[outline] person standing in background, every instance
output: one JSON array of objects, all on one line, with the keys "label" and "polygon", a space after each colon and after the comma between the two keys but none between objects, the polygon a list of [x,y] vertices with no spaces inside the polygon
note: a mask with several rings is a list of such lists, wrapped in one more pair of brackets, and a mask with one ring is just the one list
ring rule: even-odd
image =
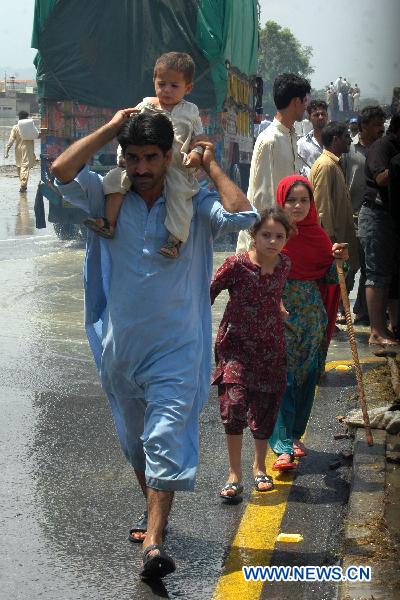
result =
[{"label": "person standing in background", "polygon": [[[271,125],[258,136],[254,148],[251,164],[249,186],[247,196],[250,202],[256,207],[259,212],[274,205],[277,188],[281,178],[300,171],[300,162],[297,152],[297,139],[294,128],[295,121],[301,121],[308,103],[311,87],[309,82],[302,77],[289,73],[283,73],[275,79],[273,87],[273,96],[277,112]],[[240,231],[236,252],[250,249],[251,238],[247,231]]]},{"label": "person standing in background", "polygon": [[34,140],[39,137],[39,132],[34,124],[33,119],[29,119],[29,114],[25,111],[20,111],[18,115],[18,123],[11,129],[10,137],[5,150],[5,158],[8,158],[10,149],[15,143],[15,158],[20,184],[20,193],[26,193],[30,169],[35,165],[36,159],[34,151]]},{"label": "person standing in background", "polygon": [[321,133],[328,121],[327,103],[322,100],[312,100],[309,104],[307,108],[309,119],[313,129],[297,141],[298,154],[302,161],[301,173],[308,178],[314,161],[322,154],[323,149]]},{"label": "person standing in background", "polygon": [[359,266],[357,244],[354,227],[353,214],[350,197],[342,169],[339,162],[342,154],[349,152],[351,138],[346,123],[329,122],[322,131],[323,153],[313,164],[310,174],[310,181],[314,191],[314,198],[316,207],[321,225],[333,242],[346,242],[349,246],[349,268],[357,271]]},{"label": "person standing in background", "polygon": [[[391,161],[400,151],[400,113],[392,117],[387,133],[372,144],[368,150],[365,169],[366,181],[364,200],[359,213],[359,236],[365,254],[366,272],[366,296],[371,330],[369,340],[370,345],[387,347],[399,345],[394,333],[397,322],[397,285],[393,286],[393,277],[397,269],[396,265],[398,248],[398,239],[394,220],[391,213],[389,202],[389,168]],[[391,330],[387,324],[387,312],[390,314]]]},{"label": "person standing in background", "polygon": [[[341,162],[347,185],[349,189],[357,238],[361,272],[360,276],[356,301],[353,310],[355,316],[354,323],[369,324],[368,312],[365,295],[365,256],[358,235],[358,214],[363,202],[366,182],[365,171],[365,162],[368,149],[372,143],[384,134],[384,121],[385,115],[383,109],[379,106],[368,106],[363,109],[358,118],[359,133],[353,139],[348,153],[342,155]],[[356,273],[349,269],[346,279],[349,291],[353,288]],[[341,322],[338,316],[338,322],[346,323],[343,314]]]}]

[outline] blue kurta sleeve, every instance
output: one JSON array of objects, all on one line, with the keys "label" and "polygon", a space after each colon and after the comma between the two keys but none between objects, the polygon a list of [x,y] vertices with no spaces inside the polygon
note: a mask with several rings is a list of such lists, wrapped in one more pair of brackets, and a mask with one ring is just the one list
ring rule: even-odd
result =
[{"label": "blue kurta sleeve", "polygon": [[258,212],[253,206],[253,210],[234,213],[227,212],[221,204],[218,194],[214,192],[209,192],[201,191],[199,195],[199,214],[204,220],[208,220],[211,226],[212,236],[215,239],[224,234],[250,228],[259,218]]},{"label": "blue kurta sleeve", "polygon": [[65,184],[55,180],[55,184],[58,188],[64,199],[74,205],[80,208],[93,217],[103,216],[104,212],[104,195],[102,187],[102,177],[98,174],[89,170],[87,165],[82,168],[73,181]]},{"label": "blue kurta sleeve", "polygon": [[[110,256],[107,241],[88,230],[85,262],[84,267],[85,313],[85,328],[98,370],[100,365],[102,350],[102,330],[107,304],[111,269]],[[103,215],[104,207],[104,197],[101,176],[91,171],[85,166],[77,175],[74,180],[66,184],[55,182],[65,200],[82,209],[90,215],[94,217]]]}]

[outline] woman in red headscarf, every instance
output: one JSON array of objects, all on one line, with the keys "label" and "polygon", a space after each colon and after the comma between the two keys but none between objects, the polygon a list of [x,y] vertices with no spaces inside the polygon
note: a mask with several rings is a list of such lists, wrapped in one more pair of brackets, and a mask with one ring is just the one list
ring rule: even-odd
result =
[{"label": "woman in red headscarf", "polygon": [[335,321],[339,297],[339,289],[334,258],[348,259],[346,244],[333,244],[319,223],[311,186],[307,178],[297,175],[292,175],[281,180],[277,190],[277,202],[291,217],[298,232],[287,243],[283,251],[291,260],[291,267],[283,294],[283,303],[289,314],[286,324],[286,336],[288,355],[287,387],[282,400],[274,431],[269,441],[272,448],[279,457],[273,468],[277,470],[286,470],[295,468],[294,457],[304,456],[306,450],[300,440],[304,433],[310,415],[317,383],[324,368],[326,354]]}]

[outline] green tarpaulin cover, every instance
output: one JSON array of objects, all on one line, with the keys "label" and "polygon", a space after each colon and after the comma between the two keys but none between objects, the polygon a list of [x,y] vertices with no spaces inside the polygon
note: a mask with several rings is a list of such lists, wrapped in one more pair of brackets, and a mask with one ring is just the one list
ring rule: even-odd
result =
[{"label": "green tarpaulin cover", "polygon": [[143,97],[155,95],[152,81],[154,62],[160,54],[170,51],[189,52],[196,64],[196,80],[194,90],[189,98],[201,108],[214,107],[220,109],[226,94],[227,73],[225,60],[245,75],[253,75],[256,71],[257,39],[257,0],[119,0],[115,3],[108,0],[36,0],[32,44],[38,51],[36,62],[39,96],[51,100],[72,100],[96,106],[117,108],[136,105]]}]

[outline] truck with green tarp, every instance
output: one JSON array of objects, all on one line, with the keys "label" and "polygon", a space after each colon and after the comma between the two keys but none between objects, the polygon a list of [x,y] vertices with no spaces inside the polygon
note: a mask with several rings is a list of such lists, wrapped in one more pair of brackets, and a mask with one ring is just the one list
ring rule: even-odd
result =
[{"label": "truck with green tarp", "polygon": [[[35,0],[32,47],[37,49],[35,60],[41,120],[41,178],[35,203],[37,226],[45,226],[42,196],[49,200],[49,221],[54,223],[60,237],[67,237],[85,218],[84,212],[65,203],[54,185],[50,169],[52,161],[74,141],[85,136],[108,121],[118,109],[135,105],[144,97],[153,95],[153,66],[158,55],[170,51],[188,52],[193,58],[196,66],[194,88],[188,99],[198,105],[205,132],[214,141],[218,160],[226,172],[245,188],[247,184],[253,145],[253,125],[256,112],[260,111],[260,82],[256,75],[258,40],[258,0],[120,0],[116,2],[99,0]],[[92,158],[91,168],[101,173],[107,172],[116,163],[116,142],[112,141]],[[201,179],[201,185],[207,185],[206,179]]]}]

